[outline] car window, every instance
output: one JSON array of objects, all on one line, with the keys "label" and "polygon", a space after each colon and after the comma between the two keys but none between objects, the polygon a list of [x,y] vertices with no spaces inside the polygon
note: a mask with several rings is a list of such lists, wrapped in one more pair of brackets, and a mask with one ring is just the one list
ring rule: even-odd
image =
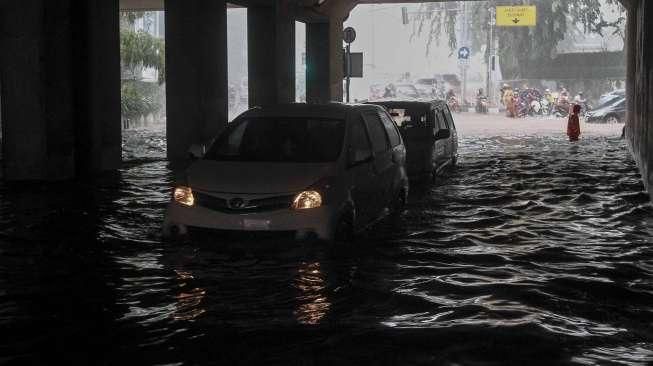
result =
[{"label": "car window", "polygon": [[450,129],[450,124],[447,118],[446,119],[446,114],[444,110],[441,110],[439,113],[441,118],[444,123],[443,122],[444,127],[442,128],[446,129]]},{"label": "car window", "polygon": [[362,118],[359,118],[359,120],[353,123],[351,126],[349,142],[349,147],[352,151],[353,155],[353,163],[363,161],[371,157],[372,155],[372,151],[369,140],[367,132]]},{"label": "car window", "polygon": [[436,125],[437,129],[446,129],[445,120],[442,113],[439,111],[435,113],[435,114],[437,122]]},{"label": "car window", "polygon": [[399,134],[394,124],[390,118],[384,113],[380,112],[379,115],[388,135],[391,147],[397,147],[401,142]]},{"label": "car window", "polygon": [[388,138],[384,128],[377,114],[372,112],[362,114],[366,123],[372,145],[372,148],[375,153],[381,153],[386,151],[389,149]]},{"label": "car window", "polygon": [[344,121],[338,120],[309,118],[259,117],[245,119],[236,124],[231,126],[223,133],[219,137],[206,154],[205,158],[209,160],[227,161],[268,162],[292,162],[313,163],[332,162],[338,159],[343,144],[345,127]]},{"label": "car window", "polygon": [[448,126],[452,126],[450,127],[454,130],[456,130],[456,127],[451,113],[447,105],[445,112],[445,114]]}]

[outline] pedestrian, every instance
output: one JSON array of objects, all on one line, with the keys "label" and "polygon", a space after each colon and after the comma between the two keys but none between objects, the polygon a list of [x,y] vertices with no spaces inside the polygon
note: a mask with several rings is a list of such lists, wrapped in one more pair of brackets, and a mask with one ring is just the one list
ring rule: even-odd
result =
[{"label": "pedestrian", "polygon": [[577,104],[574,104],[571,109],[568,120],[567,132],[570,142],[574,142],[579,140],[579,137],[581,133],[580,128],[579,115],[581,110],[581,106]]}]

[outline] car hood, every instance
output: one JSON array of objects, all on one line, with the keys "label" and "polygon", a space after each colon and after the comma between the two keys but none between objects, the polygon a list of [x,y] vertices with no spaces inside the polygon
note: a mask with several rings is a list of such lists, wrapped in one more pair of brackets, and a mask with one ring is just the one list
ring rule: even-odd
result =
[{"label": "car hood", "polygon": [[588,116],[593,117],[603,117],[609,113],[616,112],[617,110],[618,109],[611,105],[611,106],[604,107],[593,110],[589,112],[588,111]]},{"label": "car hood", "polygon": [[335,164],[330,164],[259,162],[229,162],[205,160],[200,160],[191,165],[187,172],[188,186],[201,191],[230,193],[259,194],[292,193],[308,188],[322,178],[333,175],[335,170]]}]

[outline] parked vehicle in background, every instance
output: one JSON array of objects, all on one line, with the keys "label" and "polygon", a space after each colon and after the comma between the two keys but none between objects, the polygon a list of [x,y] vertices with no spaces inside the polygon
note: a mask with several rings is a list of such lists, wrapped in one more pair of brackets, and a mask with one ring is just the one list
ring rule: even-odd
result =
[{"label": "parked vehicle in background", "polygon": [[599,108],[597,108],[585,114],[586,122],[589,123],[624,123],[626,119],[626,100],[624,96],[620,99],[612,102]]},{"label": "parked vehicle in background", "polygon": [[613,103],[617,101],[621,98],[625,98],[625,89],[618,89],[605,94],[604,94],[600,97],[598,102],[597,105],[597,109],[609,104]]},{"label": "parked vehicle in background", "polygon": [[423,102],[419,101],[379,101],[370,103],[380,105],[387,109],[399,127],[407,152],[407,159],[406,164],[408,175],[412,178],[434,178],[444,167],[453,166],[457,163],[458,153],[458,144],[456,128],[452,115],[446,103],[442,101]]},{"label": "parked vehicle in background", "polygon": [[406,83],[402,84],[397,84],[395,87],[395,93],[397,98],[409,98],[416,99],[420,98],[420,94],[417,88],[412,84],[409,84]]},{"label": "parked vehicle in background", "polygon": [[431,99],[435,98],[436,90],[437,90],[438,82],[435,78],[420,78],[415,81],[415,86],[419,93],[420,97],[425,98]]},{"label": "parked vehicle in background", "polygon": [[369,88],[370,89],[369,96],[369,100],[375,100],[383,98],[384,93],[385,89],[383,85],[381,84],[371,84]]},{"label": "parked vehicle in background", "polygon": [[326,240],[348,240],[355,233],[372,224],[390,212],[401,212],[406,201],[409,187],[405,168],[406,150],[397,127],[384,109],[374,105],[349,105],[334,103],[324,105],[302,104],[282,105],[251,109],[238,116],[218,137],[203,156],[188,168],[185,182],[175,187],[172,200],[167,209],[163,226],[163,234],[167,237],[186,234],[194,228],[230,230],[291,232],[298,238],[315,237]]}]

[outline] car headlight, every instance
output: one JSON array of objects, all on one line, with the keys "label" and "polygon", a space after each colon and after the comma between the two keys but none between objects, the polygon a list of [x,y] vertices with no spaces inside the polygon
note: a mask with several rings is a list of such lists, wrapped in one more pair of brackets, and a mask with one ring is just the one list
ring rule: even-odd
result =
[{"label": "car headlight", "polygon": [[295,196],[294,200],[293,198],[292,208],[297,210],[317,208],[322,205],[322,197],[320,193],[316,191],[303,191]]},{"label": "car headlight", "polygon": [[175,188],[173,196],[176,202],[189,207],[194,205],[195,201],[192,191],[193,190],[189,187],[184,186],[180,186]]}]

